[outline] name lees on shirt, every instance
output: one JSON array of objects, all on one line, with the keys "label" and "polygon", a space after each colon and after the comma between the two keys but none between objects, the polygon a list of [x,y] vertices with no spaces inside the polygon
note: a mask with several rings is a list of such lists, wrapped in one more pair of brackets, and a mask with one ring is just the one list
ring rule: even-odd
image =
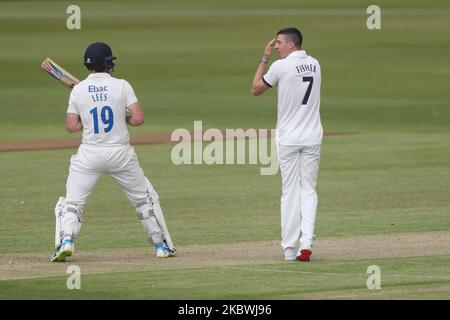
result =
[{"label": "name lees on shirt", "polygon": [[93,94],[91,94],[91,95],[93,102],[103,101],[107,101],[108,91],[108,85],[102,86],[89,85],[88,88],[88,92]]}]

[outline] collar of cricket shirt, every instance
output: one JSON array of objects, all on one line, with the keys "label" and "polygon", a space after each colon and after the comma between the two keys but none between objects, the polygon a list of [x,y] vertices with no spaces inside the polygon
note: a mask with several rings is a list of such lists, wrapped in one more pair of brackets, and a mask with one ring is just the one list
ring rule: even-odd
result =
[{"label": "collar of cricket shirt", "polygon": [[111,75],[109,73],[105,72],[99,72],[95,73],[89,74],[88,78],[96,78],[111,77]]},{"label": "collar of cricket shirt", "polygon": [[307,56],[306,51],[304,50],[297,50],[292,52],[285,58],[296,57],[302,57]]}]

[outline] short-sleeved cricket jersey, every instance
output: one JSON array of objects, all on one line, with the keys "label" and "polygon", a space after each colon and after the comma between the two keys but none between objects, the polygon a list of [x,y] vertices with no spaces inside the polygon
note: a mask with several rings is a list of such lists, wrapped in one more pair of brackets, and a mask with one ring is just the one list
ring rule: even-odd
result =
[{"label": "short-sleeved cricket jersey", "polygon": [[83,127],[83,136],[82,143],[102,145],[123,145],[129,143],[129,134],[126,122],[126,108],[138,100],[137,99],[131,86],[126,80],[114,78],[109,73],[93,73],[74,87],[70,95],[67,113],[73,113],[80,116]]},{"label": "short-sleeved cricket jersey", "polygon": [[320,104],[321,71],[319,63],[315,58],[308,56],[304,50],[299,50],[293,52],[284,59],[277,60],[270,67],[268,71],[263,77],[264,83],[270,87],[278,85],[278,94],[277,139],[280,144],[287,145],[316,145],[321,144],[323,133],[319,112]]}]

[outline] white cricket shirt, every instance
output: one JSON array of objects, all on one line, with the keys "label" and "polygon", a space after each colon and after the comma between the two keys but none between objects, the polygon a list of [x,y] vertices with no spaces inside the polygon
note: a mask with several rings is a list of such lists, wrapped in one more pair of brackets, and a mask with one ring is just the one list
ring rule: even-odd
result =
[{"label": "white cricket shirt", "polygon": [[319,63],[315,58],[308,56],[304,50],[299,50],[291,53],[286,58],[275,61],[270,67],[268,71],[263,77],[264,83],[271,87],[278,84],[277,142],[284,145],[314,145],[321,144],[323,135],[323,131],[321,123],[319,110],[320,106],[321,71]]},{"label": "white cricket shirt", "polygon": [[137,101],[134,91],[131,86],[126,80],[114,78],[109,73],[93,73],[74,87],[70,95],[67,113],[73,113],[79,115],[83,126],[82,143],[102,145],[123,145],[129,143],[129,134],[126,122],[126,108]]}]

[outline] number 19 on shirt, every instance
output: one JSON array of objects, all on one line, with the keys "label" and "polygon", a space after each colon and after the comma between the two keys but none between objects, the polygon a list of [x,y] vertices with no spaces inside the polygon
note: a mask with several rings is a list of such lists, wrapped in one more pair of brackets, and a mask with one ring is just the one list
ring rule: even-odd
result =
[{"label": "number 19 on shirt", "polygon": [[[105,106],[101,109],[100,114],[101,119],[102,123],[107,127],[104,127],[104,132],[107,133],[112,130],[114,123],[114,117],[112,109],[108,106]],[[99,124],[97,107],[95,107],[89,111],[93,118],[94,129],[94,133],[97,134],[99,133]]]}]

